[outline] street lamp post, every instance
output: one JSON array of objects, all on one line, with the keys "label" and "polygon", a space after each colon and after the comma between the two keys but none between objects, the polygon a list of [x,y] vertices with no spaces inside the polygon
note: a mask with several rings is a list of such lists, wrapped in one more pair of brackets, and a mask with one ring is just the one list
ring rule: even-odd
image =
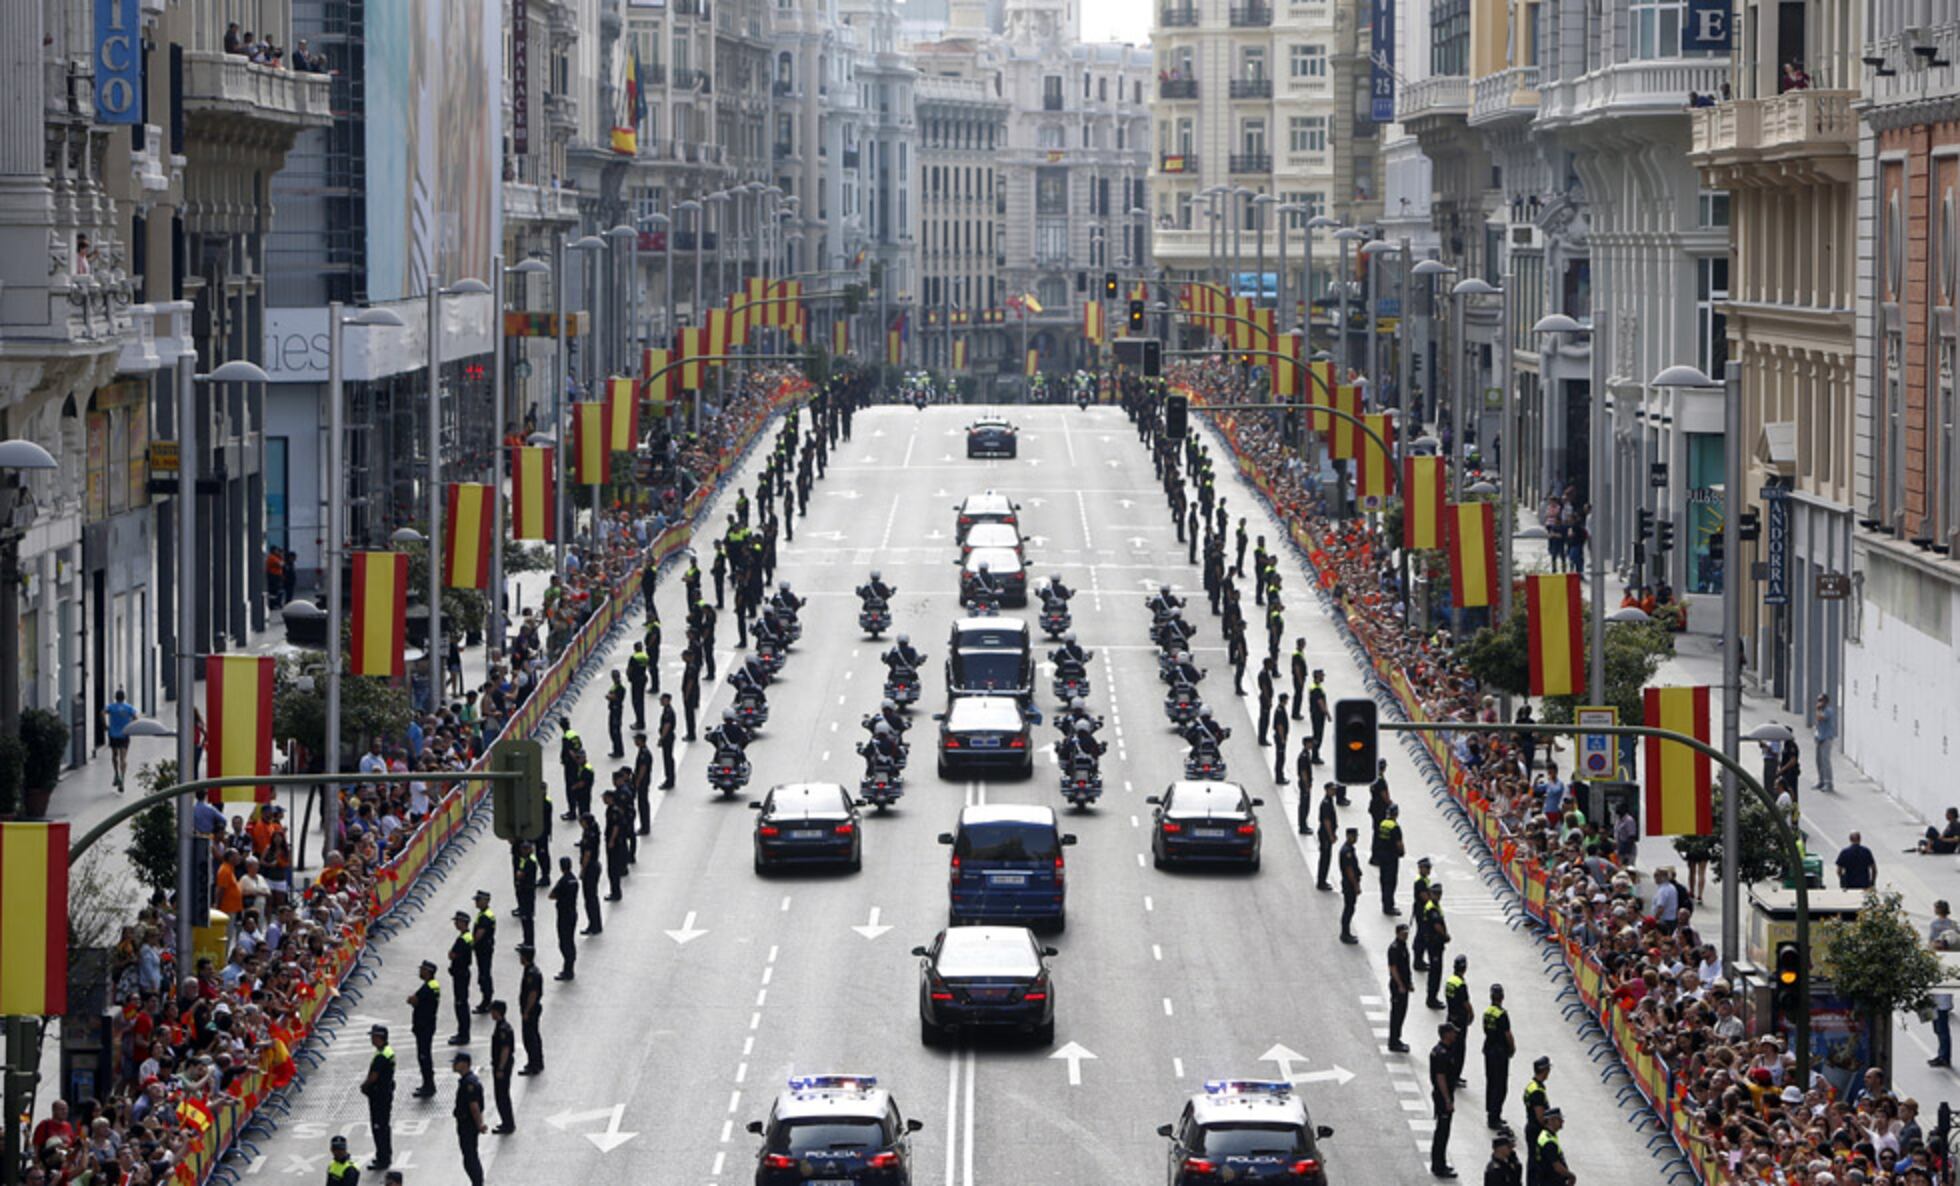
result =
[{"label": "street lamp post", "polygon": [[[1264,303],[1264,243],[1267,208],[1277,204],[1278,199],[1270,193],[1259,193],[1251,198],[1251,206],[1256,212],[1256,252],[1255,305]],[[1278,321],[1278,305],[1276,292],[1275,307],[1276,316],[1275,325],[1276,332],[1281,328]],[[1284,253],[1282,248],[1281,259],[1281,275],[1284,270]]]},{"label": "street lamp post", "polygon": [[[1591,393],[1591,409],[1589,417],[1589,483],[1592,505],[1587,524],[1591,536],[1591,593],[1593,613],[1589,646],[1591,651],[1589,694],[1593,705],[1605,704],[1605,673],[1604,618],[1606,603],[1606,566],[1605,551],[1600,542],[1600,527],[1611,518],[1606,501],[1606,486],[1602,479],[1601,467],[1604,450],[1605,425],[1603,411],[1603,391],[1595,385]],[[1593,329],[1564,314],[1550,314],[1533,325],[1533,335],[1563,334],[1593,338]],[[1599,342],[1593,341],[1593,353],[1598,354]]]},{"label": "street lamp post", "polygon": [[[616,319],[621,331],[609,336],[614,345],[612,364],[605,374],[629,374],[632,370],[635,345],[638,339],[638,231],[633,225],[621,223],[606,231],[606,237],[612,240],[613,251],[610,256],[614,269],[618,268],[618,247],[623,240],[627,246],[628,267],[623,296],[624,319]],[[614,285],[616,296],[619,285]]]},{"label": "street lamp post", "polygon": [[1377,239],[1363,245],[1360,253],[1369,260],[1367,292],[1368,358],[1368,403],[1379,410],[1383,405],[1383,391],[1380,379],[1381,353],[1379,338],[1379,307],[1380,303],[1379,280],[1382,265],[1379,257],[1394,254],[1402,249],[1395,244]]},{"label": "street lamp post", "polygon": [[504,650],[506,625],[503,551],[505,546],[505,523],[504,472],[508,456],[502,446],[502,434],[510,414],[505,366],[506,341],[503,329],[507,279],[511,275],[526,277],[550,272],[549,266],[537,259],[526,259],[511,267],[503,267],[500,254],[493,260],[497,291],[494,298],[495,338],[495,365],[493,373],[493,405],[499,443],[491,471],[492,547],[490,561],[489,649],[492,653]]},{"label": "street lamp post", "polygon": [[654,340],[667,342],[671,345],[674,326],[674,303],[672,262],[674,251],[673,219],[667,214],[658,211],[647,214],[641,223],[663,228],[663,307],[661,332]]},{"label": "street lamp post", "polygon": [[443,288],[432,272],[427,293],[428,320],[428,422],[426,442],[429,451],[428,536],[428,612],[426,640],[430,673],[430,709],[441,703],[443,666],[441,609],[443,522],[444,499],[442,486],[441,437],[441,298],[445,296],[491,294],[491,288],[480,280],[465,279]]},{"label": "street lamp post", "polygon": [[1338,378],[1340,384],[1347,383],[1352,369],[1350,343],[1351,283],[1350,248],[1354,245],[1367,243],[1367,233],[1358,227],[1346,227],[1335,231],[1333,236],[1340,245],[1340,276],[1338,285],[1339,301],[1338,331],[1339,335],[1337,355],[1341,372]]},{"label": "street lamp post", "polygon": [[1304,235],[1301,292],[1301,322],[1303,338],[1303,351],[1310,345],[1312,318],[1311,307],[1313,288],[1313,251],[1315,232],[1324,229],[1338,231],[1342,225],[1338,219],[1323,215],[1316,215],[1307,219]]},{"label": "street lamp post", "polygon": [[[687,199],[678,204],[675,211],[691,213],[694,230],[694,276],[690,299],[690,325],[699,325],[702,303],[702,274],[704,234],[703,206],[701,200]],[[678,219],[675,228],[678,235]]]},{"label": "street lamp post", "polygon": [[[1499,381],[1503,401],[1499,477],[1499,516],[1500,616],[1509,617],[1513,598],[1512,585],[1513,561],[1511,553],[1515,530],[1515,444],[1512,425],[1515,410],[1508,382]],[[1478,276],[1459,280],[1450,291],[1460,307],[1466,298],[1476,296],[1496,296],[1500,298],[1498,329],[1500,374],[1508,374],[1509,358],[1509,277],[1507,273],[1505,287],[1494,287]],[[1458,428],[1459,470],[1461,466],[1462,433]]]},{"label": "street lamp post", "polygon": [[[1435,278],[1455,274],[1457,269],[1437,259],[1432,258],[1419,261],[1408,271],[1411,275],[1422,278],[1427,286],[1427,307],[1431,314],[1429,321],[1433,329],[1434,322],[1433,314],[1437,295]],[[1435,392],[1431,391],[1428,402],[1431,421],[1438,417],[1440,412],[1439,400]],[[1430,353],[1433,360],[1434,352],[1433,347]]]}]

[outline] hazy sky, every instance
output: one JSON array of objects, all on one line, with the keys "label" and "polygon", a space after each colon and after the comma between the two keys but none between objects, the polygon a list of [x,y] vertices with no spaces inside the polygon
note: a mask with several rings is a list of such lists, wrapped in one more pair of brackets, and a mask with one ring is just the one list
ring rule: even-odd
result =
[{"label": "hazy sky", "polygon": [[1147,45],[1151,23],[1150,0],[1083,0],[1082,28],[1085,39],[1091,41],[1108,40],[1133,42],[1138,45]]}]

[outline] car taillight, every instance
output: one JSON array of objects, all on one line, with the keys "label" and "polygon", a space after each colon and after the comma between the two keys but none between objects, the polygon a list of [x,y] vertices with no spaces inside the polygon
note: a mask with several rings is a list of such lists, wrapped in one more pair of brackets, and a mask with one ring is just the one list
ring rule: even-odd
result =
[{"label": "car taillight", "polygon": [[1065,865],[1064,858],[1058,855],[1054,860],[1054,875],[1057,882],[1061,882],[1065,876]]},{"label": "car taillight", "polygon": [[854,825],[847,822],[836,825],[833,830],[834,834],[839,835],[851,835],[854,831]]},{"label": "car taillight", "polygon": [[1182,1164],[1183,1171],[1188,1174],[1201,1175],[1211,1175],[1216,1173],[1216,1164],[1209,1159],[1196,1157],[1186,1157]]},{"label": "car taillight", "polygon": [[945,740],[944,744],[946,749],[956,749],[961,747],[961,743],[958,738],[949,736]]},{"label": "car taillight", "polygon": [[772,1169],[794,1169],[797,1164],[797,1160],[787,1155],[777,1154],[766,1154],[763,1163],[765,1168]]},{"label": "car taillight", "polygon": [[1309,1176],[1319,1173],[1320,1167],[1317,1159],[1298,1159],[1289,1167],[1292,1174],[1300,1176]]},{"label": "car taillight", "polygon": [[972,521],[971,517],[963,514],[959,517],[958,522],[961,527],[970,525]]},{"label": "car taillight", "polygon": [[873,1155],[868,1162],[869,1168],[878,1169],[896,1169],[899,1164],[899,1156],[895,1151],[887,1150]]},{"label": "car taillight", "polygon": [[1017,749],[1021,749],[1026,748],[1028,740],[1025,735],[1017,735],[1010,740],[1009,744],[1010,748]]},{"label": "car taillight", "polygon": [[768,838],[772,838],[777,836],[781,833],[778,827],[771,825],[766,825],[758,828],[758,835]]},{"label": "car taillight", "polygon": [[1180,833],[1183,829],[1183,824],[1169,820],[1163,820],[1160,826],[1162,831],[1167,834],[1175,834]]},{"label": "car taillight", "polygon": [[1247,822],[1238,826],[1237,831],[1239,835],[1246,836],[1255,835],[1257,831],[1257,827],[1256,823]]},{"label": "car taillight", "polygon": [[1003,518],[1001,521],[1006,524],[1013,525],[1017,523],[1017,520],[1015,516],[1010,515]]}]

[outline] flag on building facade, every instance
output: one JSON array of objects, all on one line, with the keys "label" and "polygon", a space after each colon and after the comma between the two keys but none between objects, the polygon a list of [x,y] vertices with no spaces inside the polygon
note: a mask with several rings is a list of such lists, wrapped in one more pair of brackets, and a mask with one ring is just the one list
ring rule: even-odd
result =
[{"label": "flag on building facade", "polygon": [[1484,608],[1499,603],[1498,570],[1495,547],[1495,521],[1493,505],[1487,502],[1449,503],[1446,509],[1446,542],[1449,556],[1453,605],[1457,608]]},{"label": "flag on building facade", "polygon": [[1413,550],[1443,547],[1446,486],[1444,459],[1438,456],[1411,456],[1404,459],[1402,480],[1403,524],[1403,548]]},{"label": "flag on building facade", "polygon": [[1530,695],[1536,697],[1577,695],[1585,685],[1585,659],[1583,641],[1583,606],[1580,575],[1576,573],[1534,574],[1526,579]]},{"label": "flag on building facade", "polygon": [[887,365],[897,366],[902,364],[904,355],[904,346],[909,334],[908,315],[901,311],[887,327]]},{"label": "flag on building facade", "polygon": [[610,480],[611,451],[607,446],[607,404],[601,401],[577,401],[572,404],[572,438],[571,481],[584,485],[603,485]]},{"label": "flag on building facade", "polygon": [[58,1015],[67,1013],[69,826],[67,822],[0,822],[0,950],[6,953],[0,964],[0,1016],[19,1017]]},{"label": "flag on building facade", "polygon": [[1366,431],[1357,431],[1356,495],[1365,500],[1371,500],[1370,507],[1379,508],[1390,493],[1393,468],[1394,425],[1392,417],[1384,413],[1366,413],[1362,417]]},{"label": "flag on building facade", "polygon": [[552,542],[555,537],[556,449],[548,446],[519,446],[511,449],[511,525],[513,539]]},{"label": "flag on building facade", "polygon": [[606,405],[606,448],[611,452],[634,452],[638,448],[640,428],[640,403],[636,381],[626,377],[614,377],[608,381]]},{"label": "flag on building facade", "polygon": [[[398,678],[404,674],[404,655],[406,647],[406,618],[409,557],[405,553],[360,551],[352,554],[353,589],[347,675]],[[449,490],[453,501],[455,490],[453,485]],[[453,552],[445,561],[453,560]]]},{"label": "flag on building facade", "polygon": [[[210,655],[206,657],[206,694],[207,752],[206,775],[212,778],[268,775],[272,768],[272,734],[275,661],[271,656]],[[219,801],[272,801],[270,786],[225,788],[213,798]]]},{"label": "flag on building facade", "polygon": [[640,69],[635,48],[626,55],[621,88],[621,104],[618,119],[611,129],[611,147],[615,153],[628,156],[637,155],[637,131],[646,114],[646,106],[640,83]]},{"label": "flag on building facade", "polygon": [[452,588],[484,589],[489,585],[492,538],[493,503],[494,492],[490,485],[481,483],[452,483],[446,489],[444,561],[444,584]]},{"label": "flag on building facade", "polygon": [[1097,299],[1087,299],[1083,305],[1083,336],[1092,345],[1100,346],[1104,341],[1104,311],[1102,302]]},{"label": "flag on building facade", "polygon": [[746,347],[749,343],[751,326],[758,324],[757,319],[766,311],[764,307],[754,305],[745,293],[738,292],[731,295],[729,299],[730,318],[729,325],[729,346],[738,349]]},{"label": "flag on building facade", "polygon": [[[1712,762],[1709,756],[1681,743],[1651,736],[1644,738],[1645,809],[1643,815],[1644,835],[1704,835],[1712,831]],[[1711,740],[1710,688],[1706,686],[1651,687],[1643,691],[1643,724],[1687,735],[1705,743]]]},{"label": "flag on building facade", "polygon": [[1024,373],[1026,377],[1031,378],[1035,376],[1039,367],[1039,348],[1029,348],[1026,352],[1024,364]]}]

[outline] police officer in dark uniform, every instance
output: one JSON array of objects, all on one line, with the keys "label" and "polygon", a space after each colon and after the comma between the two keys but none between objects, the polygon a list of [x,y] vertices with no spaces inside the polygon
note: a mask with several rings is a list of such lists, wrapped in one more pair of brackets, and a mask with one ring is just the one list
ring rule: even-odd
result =
[{"label": "police officer in dark uniform", "polygon": [[1443,1004],[1436,999],[1443,979],[1443,956],[1451,938],[1442,909],[1442,884],[1436,883],[1431,885],[1428,904],[1423,916],[1428,929],[1429,962],[1427,972],[1427,1007],[1442,1008]]},{"label": "police officer in dark uniform", "polygon": [[358,1186],[360,1179],[360,1171],[349,1155],[347,1139],[339,1134],[331,1137],[329,1160],[326,1173],[327,1186]]},{"label": "police officer in dark uniform", "polygon": [[569,717],[559,716],[561,735],[559,758],[565,783],[568,789],[568,811],[559,818],[569,821],[575,819],[575,805],[570,794],[575,775],[583,759],[578,756],[582,745],[580,735],[572,729]]},{"label": "police officer in dark uniform", "polygon": [[1390,1009],[1389,1022],[1389,1050],[1396,1053],[1406,1053],[1411,1049],[1401,1038],[1413,989],[1413,981],[1408,940],[1409,924],[1397,922],[1395,929],[1395,937],[1388,950],[1389,996]]},{"label": "police officer in dark uniform", "polygon": [[1523,1166],[1517,1154],[1515,1136],[1508,1128],[1501,1128],[1493,1137],[1491,1158],[1485,1169],[1483,1186],[1523,1186]]},{"label": "police officer in dark uniform", "polygon": [[471,945],[473,949],[477,984],[481,996],[475,1013],[488,1013],[493,993],[493,960],[496,942],[496,918],[490,906],[491,896],[488,891],[478,889],[473,896],[476,912],[471,924]]},{"label": "police officer in dark uniform", "polygon": [[576,810],[581,817],[591,813],[596,774],[582,748],[579,752],[580,766],[574,775],[572,795]]},{"label": "police officer in dark uniform", "polygon": [[1461,1038],[1455,1050],[1455,1085],[1460,1088],[1466,1086],[1462,1073],[1467,1050],[1472,1005],[1466,976],[1468,964],[1468,955],[1459,954],[1455,957],[1452,971],[1445,984],[1446,1019],[1456,1027]]},{"label": "police officer in dark uniform", "polygon": [[699,650],[690,647],[684,654],[684,666],[682,680],[682,698],[686,727],[684,739],[691,742],[696,740],[696,721],[701,695],[700,682],[701,676]]},{"label": "police officer in dark uniform", "polygon": [[[644,731],[636,731],[634,735],[635,757],[631,780],[633,791],[636,798],[636,835],[648,834],[651,811],[650,792],[652,788],[652,754],[647,744],[647,737]],[[633,846],[633,855],[637,858],[637,842]]]},{"label": "police officer in dark uniform", "polygon": [[457,1051],[452,1058],[452,1068],[458,1076],[456,1095],[452,1111],[455,1122],[464,1170],[472,1186],[483,1186],[484,1177],[478,1151],[479,1136],[489,1128],[484,1120],[485,1102],[482,1084],[472,1068],[472,1056],[466,1051]]},{"label": "police officer in dark uniform", "polygon": [[1354,944],[1360,942],[1351,929],[1356,905],[1362,893],[1362,872],[1356,847],[1358,832],[1356,828],[1350,827],[1345,830],[1345,838],[1338,857],[1343,902],[1340,939],[1343,943]]},{"label": "police officer in dark uniform", "polygon": [[536,964],[534,947],[527,942],[516,949],[521,965],[519,1008],[526,1062],[518,1074],[526,1076],[541,1073],[544,1068],[543,1046],[541,1032],[543,981],[542,971]]},{"label": "police officer in dark uniform", "polygon": [[604,793],[604,834],[607,878],[609,883],[608,901],[619,901],[622,897],[622,882],[627,873],[629,839],[631,832],[621,800],[626,791],[624,784],[625,770],[617,770],[615,775],[613,788]]},{"label": "police officer in dark uniform", "polygon": [[434,1078],[432,1045],[437,1025],[440,996],[440,982],[436,979],[437,967],[433,961],[422,960],[417,974],[421,983],[407,1001],[412,1008],[411,1032],[415,1039],[421,1083],[413,1094],[415,1098],[431,1098],[437,1090]]},{"label": "police officer in dark uniform", "polygon": [[588,936],[604,932],[600,912],[599,884],[601,873],[601,849],[603,840],[598,821],[588,812],[581,816],[581,836],[578,843],[579,861],[579,880],[584,904],[587,926],[579,932]]},{"label": "police officer in dark uniform", "polygon": [[622,673],[617,669],[611,669],[611,683],[605,694],[608,724],[608,733],[612,748],[609,757],[615,760],[624,757],[623,721],[627,690],[622,680]]},{"label": "police officer in dark uniform", "polygon": [[[1323,787],[1323,794],[1318,811],[1315,833],[1318,851],[1317,889],[1329,891],[1333,888],[1328,879],[1330,867],[1339,832],[1339,821],[1334,802],[1333,783]],[[1301,785],[1300,802],[1304,817],[1304,807],[1310,797],[1306,783]],[[1306,831],[1305,821],[1302,817],[1300,831]]]},{"label": "police officer in dark uniform", "polygon": [[534,854],[532,841],[520,840],[513,847],[513,889],[515,901],[513,916],[520,922],[523,945],[535,944],[535,897],[540,878],[538,859]]},{"label": "police officer in dark uniform", "polygon": [[[627,663],[627,677],[634,714],[634,728],[641,731],[645,729],[645,697],[647,689],[649,672],[652,661],[645,644],[637,644]],[[649,628],[655,632],[658,628],[657,620],[650,619]]]},{"label": "police officer in dark uniform", "polygon": [[[670,693],[662,693],[660,697],[660,713],[657,725],[657,734],[662,758],[663,778],[660,789],[671,790],[675,788],[675,752],[677,728],[677,720]],[[642,812],[640,823],[642,835],[648,830],[651,809]]]},{"label": "police officer in dark uniform", "polygon": [[491,1066],[495,1099],[500,1123],[493,1131],[501,1136],[515,1132],[514,1109],[511,1098],[511,1083],[515,1068],[516,1035],[506,1017],[507,1009],[506,1002],[498,999],[491,1002],[490,1014],[493,1021],[491,1041]]},{"label": "police officer in dark uniform", "polygon": [[1526,1082],[1522,1095],[1526,1115],[1525,1142],[1527,1169],[1526,1176],[1527,1186],[1543,1186],[1548,1180],[1543,1176],[1536,1153],[1538,1137],[1544,1128],[1543,1118],[1551,1108],[1547,1085],[1552,1066],[1550,1056],[1540,1055],[1533,1061],[1533,1076]]},{"label": "police officer in dark uniform", "polygon": [[370,1035],[374,1053],[360,1089],[367,1101],[370,1131],[375,1150],[374,1157],[366,1167],[371,1170],[385,1170],[392,1162],[392,1109],[395,1090],[396,1056],[388,1040],[389,1031],[385,1025],[371,1026]]},{"label": "police officer in dark uniform", "polygon": [[554,905],[558,947],[561,958],[561,968],[554,978],[561,981],[574,980],[576,957],[575,933],[577,926],[580,890],[580,883],[573,870],[571,857],[561,857],[559,861],[559,876],[549,892],[549,897]]},{"label": "police officer in dark uniform", "polygon": [[1320,760],[1321,746],[1329,711],[1328,699],[1324,686],[1325,670],[1315,669],[1312,673],[1312,681],[1308,694],[1308,714],[1311,727],[1311,745],[1316,761]]},{"label": "police officer in dark uniform", "polygon": [[1256,686],[1258,690],[1258,745],[1269,746],[1269,728],[1277,671],[1276,662],[1269,658],[1263,662],[1256,678]]},{"label": "police officer in dark uniform", "polygon": [[1438,1178],[1455,1178],[1458,1174],[1448,1161],[1448,1147],[1453,1119],[1456,1088],[1454,1070],[1460,1036],[1455,1026],[1445,1021],[1438,1029],[1438,1040],[1429,1053],[1428,1074],[1435,1125],[1431,1147],[1431,1173]]},{"label": "police officer in dark uniform", "polygon": [[1489,990],[1490,1002],[1483,1014],[1483,1056],[1486,1080],[1485,1093],[1488,1126],[1492,1129],[1503,1128],[1503,1097],[1507,1093],[1510,1060],[1516,1053],[1515,1038],[1508,1013],[1503,1004],[1505,993],[1502,984],[1492,984]]},{"label": "police officer in dark uniform", "polygon": [[470,924],[471,918],[467,912],[458,910],[451,917],[457,933],[448,952],[448,968],[452,981],[453,1002],[452,1007],[456,1022],[456,1031],[448,1040],[451,1046],[467,1045],[470,1040],[471,1028],[469,997],[473,973],[474,957]]},{"label": "police officer in dark uniform", "polygon": [[1285,760],[1290,731],[1287,696],[1282,693],[1277,697],[1270,726],[1272,739],[1275,747],[1274,778],[1276,785],[1285,786],[1289,781],[1286,775]]},{"label": "police officer in dark uniform", "polygon": [[1430,890],[1434,884],[1431,874],[1432,859],[1426,855],[1417,860],[1417,875],[1412,884],[1412,913],[1417,923],[1413,968],[1417,971],[1426,971],[1428,966],[1428,936],[1423,917]]},{"label": "police officer in dark uniform", "polygon": [[1290,673],[1293,690],[1293,702],[1292,714],[1294,720],[1301,720],[1305,711],[1306,687],[1309,670],[1305,649],[1306,643],[1305,638],[1296,638],[1296,647],[1290,658]]},{"label": "police officer in dark uniform", "polygon": [[1385,915],[1398,915],[1402,912],[1395,906],[1399,861],[1405,854],[1404,842],[1394,804],[1390,808],[1375,831],[1371,848],[1371,862],[1378,868],[1382,910]]},{"label": "police officer in dark uniform", "polygon": [[1568,1186],[1577,1179],[1567,1165],[1559,1139],[1559,1134],[1562,1129],[1562,1111],[1557,1108],[1547,1108],[1543,1114],[1543,1126],[1536,1139],[1531,1160],[1539,1180],[1547,1186]]}]

